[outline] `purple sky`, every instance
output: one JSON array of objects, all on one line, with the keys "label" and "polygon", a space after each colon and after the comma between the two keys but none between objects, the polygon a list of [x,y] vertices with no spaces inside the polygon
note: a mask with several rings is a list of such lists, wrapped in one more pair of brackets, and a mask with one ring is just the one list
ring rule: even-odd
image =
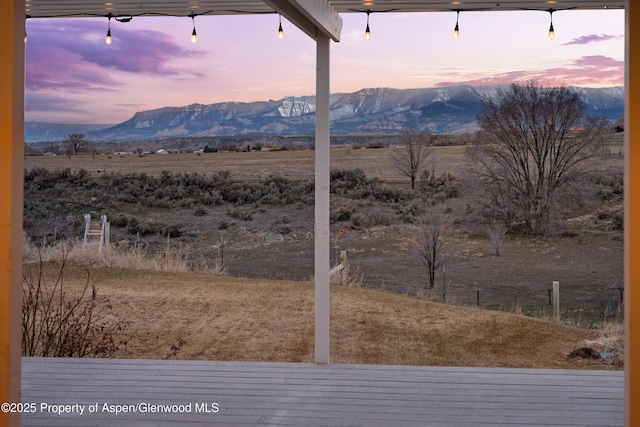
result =
[{"label": "purple sky", "polygon": [[[128,119],[137,111],[168,106],[235,101],[254,101],[315,94],[315,43],[283,18],[284,40],[277,39],[278,15],[253,16],[200,16],[195,19],[199,42],[191,44],[192,19],[136,17],[129,23],[111,22],[113,44],[105,45],[107,18],[49,19],[29,19],[27,24],[26,120],[64,123],[117,123]],[[624,11],[597,11],[557,11],[553,16],[556,38],[552,41],[547,38],[550,14],[543,12],[461,12],[460,17],[460,38],[452,37],[456,13],[409,14],[379,13],[370,15],[371,40],[364,40],[365,14],[345,14],[341,43],[332,44],[332,92],[351,92],[367,87],[417,88],[469,83],[478,85],[525,82],[533,79],[544,85],[572,85],[596,87],[622,85],[624,78]]]}]

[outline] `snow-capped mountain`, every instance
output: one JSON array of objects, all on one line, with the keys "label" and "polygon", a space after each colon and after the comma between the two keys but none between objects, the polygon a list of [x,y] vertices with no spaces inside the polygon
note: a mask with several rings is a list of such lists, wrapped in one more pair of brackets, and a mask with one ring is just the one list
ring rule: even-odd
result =
[{"label": "snow-capped mountain", "polygon": [[[139,112],[125,122],[101,130],[85,129],[69,131],[86,133],[89,140],[100,141],[118,141],[151,140],[175,137],[206,136],[313,134],[316,104],[314,96],[296,97],[291,96],[278,100],[251,102],[226,102],[207,105],[196,104],[180,107],[168,107]],[[453,133],[475,130],[475,117],[481,111],[483,99],[494,97],[498,91],[509,86],[478,86],[461,85],[447,87],[415,89],[370,88],[351,93],[331,94],[331,130],[333,134],[350,134],[395,133],[408,128],[435,133]],[[598,115],[614,121],[623,117],[624,103],[624,87],[594,88],[584,88],[572,87],[586,104],[588,114]],[[26,141],[60,140],[59,132],[53,132],[42,124],[29,123],[26,127]]]}]

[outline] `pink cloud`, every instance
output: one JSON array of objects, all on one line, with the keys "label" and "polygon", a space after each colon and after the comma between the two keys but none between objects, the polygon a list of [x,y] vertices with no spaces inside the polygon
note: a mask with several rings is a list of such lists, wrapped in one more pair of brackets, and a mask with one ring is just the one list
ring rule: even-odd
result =
[{"label": "pink cloud", "polygon": [[59,46],[49,46],[35,44],[27,46],[26,77],[26,90],[35,91],[52,88],[72,91],[107,90],[111,87],[119,85],[110,75],[108,71],[102,67],[82,60],[79,55]]},{"label": "pink cloud", "polygon": [[456,75],[452,72],[447,74],[455,76],[453,80],[437,82],[434,86],[439,87],[462,84],[479,85],[492,85],[518,83],[524,83],[532,80],[547,86],[615,86],[624,84],[624,61],[600,55],[582,57],[570,62],[564,67],[553,68],[535,71],[521,70],[496,74],[492,73],[460,73]]},{"label": "pink cloud", "polygon": [[123,24],[112,21],[111,30],[114,42],[107,46],[104,41],[106,26],[104,22],[77,19],[75,20],[43,20],[29,24],[29,39],[26,50],[26,86],[28,90],[39,90],[52,88],[76,91],[99,90],[109,90],[119,84],[111,75],[113,69],[124,72],[148,74],[158,76],[176,75],[181,74],[172,66],[183,59],[207,55],[201,51],[188,50],[180,46],[173,37],[159,31],[126,29]]},{"label": "pink cloud", "polygon": [[563,46],[574,45],[583,45],[587,44],[619,39],[624,37],[620,35],[614,36],[615,35],[597,34],[591,34],[576,38],[568,42],[562,44]]},{"label": "pink cloud", "polygon": [[574,63],[576,66],[583,67],[592,67],[607,68],[611,69],[620,70],[620,72],[624,72],[624,61],[619,60],[609,57],[602,55],[594,55],[590,56],[585,56],[576,60]]}]

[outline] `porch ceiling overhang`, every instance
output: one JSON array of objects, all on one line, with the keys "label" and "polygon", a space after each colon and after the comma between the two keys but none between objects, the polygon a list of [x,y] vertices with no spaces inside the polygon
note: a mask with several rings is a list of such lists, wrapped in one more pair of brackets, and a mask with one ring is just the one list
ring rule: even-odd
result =
[{"label": "porch ceiling overhang", "polygon": [[466,11],[493,11],[591,9],[624,9],[625,0],[496,0],[492,1],[480,0],[451,1],[433,0],[233,0],[25,0],[25,12],[28,17],[35,18],[69,17],[121,16],[168,16],[213,15],[257,14],[280,13],[312,38],[320,31],[335,40],[339,40],[341,25],[340,13],[373,12],[411,12]]}]

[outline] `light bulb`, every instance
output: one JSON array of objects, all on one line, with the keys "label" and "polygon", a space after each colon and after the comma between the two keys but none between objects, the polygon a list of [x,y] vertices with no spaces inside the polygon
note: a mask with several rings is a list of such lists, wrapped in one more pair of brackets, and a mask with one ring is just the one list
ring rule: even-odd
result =
[{"label": "light bulb", "polygon": [[281,15],[279,15],[279,20],[278,37],[279,39],[283,39],[284,37],[284,33],[283,28],[281,22]]},{"label": "light bulb", "polygon": [[196,15],[192,13],[192,14],[188,15],[192,18],[193,28],[193,30],[191,34],[191,41],[192,43],[196,43],[197,41],[197,36],[195,24],[195,17]]},{"label": "light bulb", "polygon": [[366,11],[367,15],[366,26],[365,32],[365,36],[366,40],[370,40],[371,36],[371,34],[369,26],[369,16],[371,12],[368,10]]},{"label": "light bulb", "polygon": [[108,16],[108,31],[106,35],[105,41],[107,45],[110,45],[112,42],[112,38],[110,28],[110,21],[112,17],[112,16],[110,13]]},{"label": "light bulb", "polygon": [[458,38],[459,36],[459,17],[460,11],[458,10],[456,10],[456,22],[453,34],[454,38]]},{"label": "light bulb", "polygon": [[553,24],[551,24],[549,29],[548,36],[550,40],[553,40],[555,37],[555,33],[554,29]]}]

